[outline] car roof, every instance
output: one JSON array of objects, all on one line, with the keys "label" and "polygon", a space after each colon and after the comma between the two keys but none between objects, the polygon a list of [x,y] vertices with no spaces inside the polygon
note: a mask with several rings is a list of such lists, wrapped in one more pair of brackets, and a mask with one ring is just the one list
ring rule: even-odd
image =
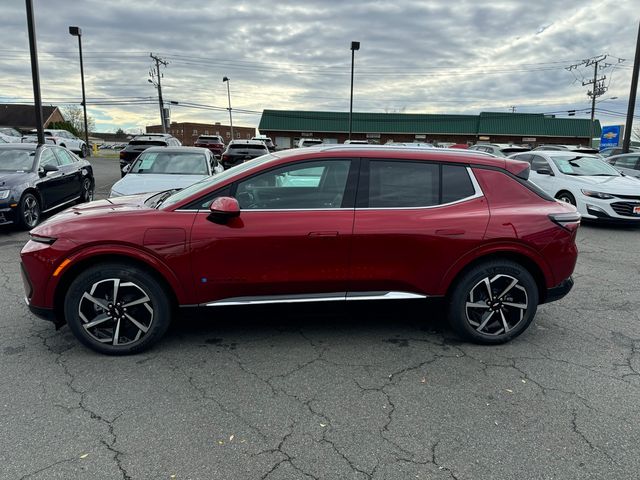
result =
[{"label": "car roof", "polygon": [[571,150],[535,150],[537,151],[525,152],[518,152],[517,154],[531,153],[536,154],[544,155],[550,157],[560,156],[575,155],[583,157],[590,157],[600,159],[602,158],[599,155],[591,153],[582,152]]},{"label": "car roof", "polygon": [[233,140],[229,143],[232,144],[240,144],[259,145],[264,145],[263,141],[261,140],[245,140],[241,139],[239,140]]},{"label": "car roof", "polygon": [[205,154],[210,151],[205,148],[199,147],[181,146],[165,147],[155,146],[146,149],[143,153],[152,152],[185,153],[200,153]]},{"label": "car roof", "polygon": [[450,149],[415,147],[400,147],[381,145],[353,145],[335,144],[329,145],[325,144],[314,147],[308,147],[303,150],[299,149],[282,150],[271,155],[284,159],[298,155],[314,157],[338,157],[346,155],[351,157],[356,156],[368,158],[383,158],[414,160],[432,160],[456,163],[475,164],[499,167],[505,169],[505,157],[499,157],[481,152],[458,149]]},{"label": "car roof", "polygon": [[607,159],[622,158],[630,156],[637,157],[640,155],[640,151],[634,151],[627,153],[614,155],[607,157]]},{"label": "car roof", "polygon": [[0,145],[0,149],[7,150],[11,149],[14,150],[18,149],[19,150],[34,150],[39,146],[35,143],[6,143],[8,144],[4,144]]}]

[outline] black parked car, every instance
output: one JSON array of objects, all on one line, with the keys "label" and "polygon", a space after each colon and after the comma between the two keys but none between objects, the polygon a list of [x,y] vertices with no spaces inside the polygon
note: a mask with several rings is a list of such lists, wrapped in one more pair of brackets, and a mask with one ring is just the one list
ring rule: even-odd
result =
[{"label": "black parked car", "polygon": [[94,182],[92,166],[87,160],[81,159],[63,147],[47,145],[39,146],[32,144],[1,144],[0,149],[0,225],[14,223],[22,228],[31,229],[39,223],[45,213],[76,201],[87,202],[93,200]]},{"label": "black parked car", "polygon": [[144,134],[134,137],[119,153],[121,176],[124,177],[125,173],[124,168],[131,165],[136,158],[145,150],[150,147],[168,147],[181,146],[181,142],[174,137],[168,134]]},{"label": "black parked car", "polygon": [[259,140],[233,140],[228,145],[226,150],[222,155],[221,162],[225,169],[227,169],[243,162],[270,153],[264,142]]}]

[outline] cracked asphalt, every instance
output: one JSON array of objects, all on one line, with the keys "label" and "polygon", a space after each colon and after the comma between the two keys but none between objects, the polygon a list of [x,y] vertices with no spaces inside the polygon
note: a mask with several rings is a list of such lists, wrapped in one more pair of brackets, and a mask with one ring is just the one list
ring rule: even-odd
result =
[{"label": "cracked asphalt", "polygon": [[[24,303],[17,256],[28,235],[10,228],[0,229],[0,408],[0,479],[413,479],[585,479],[638,478],[640,467],[640,229],[581,226],[575,288],[564,300],[541,307],[530,330],[506,346],[482,347],[459,342],[447,328],[438,305],[427,308],[421,303],[395,303],[349,306],[322,305],[216,310],[204,315],[178,318],[163,341],[148,353],[119,359],[98,355],[79,345],[66,327],[60,330],[32,316]],[[100,197],[118,176],[116,159],[94,159]]]}]

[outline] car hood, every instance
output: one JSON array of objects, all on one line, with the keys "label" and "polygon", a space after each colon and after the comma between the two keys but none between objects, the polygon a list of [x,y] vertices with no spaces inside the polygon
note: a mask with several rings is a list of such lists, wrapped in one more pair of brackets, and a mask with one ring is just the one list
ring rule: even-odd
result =
[{"label": "car hood", "polygon": [[130,173],[113,185],[112,191],[124,195],[131,195],[152,192],[157,192],[172,189],[181,189],[191,185],[207,177],[206,175],[183,175],[161,174],[136,174]]},{"label": "car hood", "polygon": [[0,172],[0,188],[4,189],[9,188],[20,185],[28,181],[35,176],[34,172],[30,171],[26,171],[22,172]]},{"label": "car hood", "polygon": [[640,180],[627,176],[569,176],[573,181],[586,187],[590,186],[595,188],[599,191],[605,193],[629,195],[640,195]]}]

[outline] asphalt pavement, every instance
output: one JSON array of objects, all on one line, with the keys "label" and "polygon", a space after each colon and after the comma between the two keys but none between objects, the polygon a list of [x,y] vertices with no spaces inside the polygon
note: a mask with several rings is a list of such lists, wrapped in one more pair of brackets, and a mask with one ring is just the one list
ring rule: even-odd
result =
[{"label": "asphalt pavement", "polygon": [[[0,229],[0,428],[0,479],[461,479],[637,479],[640,471],[640,229],[585,225],[579,230],[579,255],[574,290],[562,301],[541,306],[533,326],[509,345],[486,347],[459,342],[448,329],[439,307],[402,303],[227,309],[177,319],[163,341],[146,354],[117,358],[98,355],[78,344],[66,326],[57,332],[50,324],[32,316],[24,303],[18,253],[29,235],[11,228]],[[107,195],[111,184],[119,178],[117,160],[94,158],[98,196]]]}]

